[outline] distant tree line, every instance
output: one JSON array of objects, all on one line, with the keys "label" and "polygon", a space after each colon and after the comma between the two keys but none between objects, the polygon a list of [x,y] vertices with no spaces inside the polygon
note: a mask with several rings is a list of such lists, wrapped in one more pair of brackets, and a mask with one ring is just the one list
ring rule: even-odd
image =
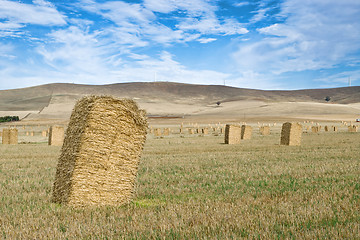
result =
[{"label": "distant tree line", "polygon": [[17,116],[3,116],[5,117],[0,117],[0,122],[6,122],[19,121],[19,117]]}]

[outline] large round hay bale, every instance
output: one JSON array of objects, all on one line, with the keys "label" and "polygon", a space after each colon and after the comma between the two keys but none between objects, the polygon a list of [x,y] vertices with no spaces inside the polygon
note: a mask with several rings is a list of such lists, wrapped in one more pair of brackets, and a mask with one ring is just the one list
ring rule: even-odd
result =
[{"label": "large round hay bale", "polygon": [[302,144],[301,143],[302,129],[302,125],[298,123],[293,123],[287,122],[283,124],[281,134],[281,139],[280,144],[283,145],[294,145],[294,146]]},{"label": "large round hay bale", "polygon": [[53,202],[67,204],[72,206],[103,205],[120,205],[129,202],[133,196],[135,180],[137,173],[140,157],[146,139],[147,123],[145,112],[139,109],[134,100],[124,99],[117,99],[107,96],[89,96],[80,99],[74,107],[66,133],[58,163],[52,197]]}]

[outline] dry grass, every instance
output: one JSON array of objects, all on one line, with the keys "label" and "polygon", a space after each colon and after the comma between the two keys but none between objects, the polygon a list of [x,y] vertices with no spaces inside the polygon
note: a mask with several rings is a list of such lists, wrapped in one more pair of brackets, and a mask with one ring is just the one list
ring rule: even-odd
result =
[{"label": "dry grass", "polygon": [[12,145],[0,145],[0,188],[1,194],[0,217],[0,233],[2,239],[184,239],[203,238],[212,239],[240,238],[261,239],[287,238],[302,239],[360,239],[360,231],[360,145],[358,133],[336,132],[329,132],[321,134],[303,134],[302,146],[279,146],[280,136],[279,132],[266,137],[254,134],[253,138],[238,145],[223,145],[223,136],[208,136],[202,137],[186,135],[185,137],[171,136],[167,138],[149,138],[145,146],[139,170],[136,195],[133,203],[120,207],[105,207],[76,209],[51,203],[51,192],[55,174],[56,161],[60,152],[60,147],[48,147],[46,143],[11,146]]}]

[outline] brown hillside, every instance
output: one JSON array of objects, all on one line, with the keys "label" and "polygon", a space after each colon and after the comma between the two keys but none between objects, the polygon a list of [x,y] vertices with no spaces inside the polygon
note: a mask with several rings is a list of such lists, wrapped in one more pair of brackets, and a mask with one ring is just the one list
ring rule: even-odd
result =
[{"label": "brown hillside", "polygon": [[215,85],[196,85],[166,82],[145,82],[143,83],[123,83],[107,85],[89,85],[67,84],[60,83],[37,86],[28,88],[0,91],[0,111],[39,111],[48,106],[52,98],[59,96],[70,96],[75,99],[83,95],[92,94],[100,94],[139,99],[150,102],[159,100],[171,103],[192,104],[213,104],[219,101],[223,103],[228,102],[245,100],[249,101],[253,100],[267,102],[317,102],[324,103],[325,96],[331,96],[330,102],[344,104],[360,102],[360,86],[352,87],[325,89],[315,89],[288,91],[270,91],[239,88]]}]

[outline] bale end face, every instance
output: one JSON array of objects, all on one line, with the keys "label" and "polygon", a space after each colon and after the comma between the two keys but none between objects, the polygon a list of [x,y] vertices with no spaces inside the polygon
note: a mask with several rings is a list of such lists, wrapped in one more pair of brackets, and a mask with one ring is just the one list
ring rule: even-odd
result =
[{"label": "bale end face", "polygon": [[64,128],[60,126],[51,126],[49,130],[48,145],[55,146],[62,146],[64,139]]},{"label": "bale end face", "polygon": [[225,127],[225,144],[240,144],[241,134],[241,127],[237,125],[233,125],[227,124]]},{"label": "bale end face", "polygon": [[252,133],[252,127],[248,125],[242,125],[241,130],[241,139],[245,140],[250,139],[251,139]]},{"label": "bale end face", "polygon": [[285,122],[282,127],[280,144],[283,145],[290,145],[297,146],[301,145],[302,127],[302,125],[297,123],[295,123]]},{"label": "bale end face", "polygon": [[2,134],[2,144],[10,144],[14,145],[18,144],[18,129],[14,128],[4,128]]}]

